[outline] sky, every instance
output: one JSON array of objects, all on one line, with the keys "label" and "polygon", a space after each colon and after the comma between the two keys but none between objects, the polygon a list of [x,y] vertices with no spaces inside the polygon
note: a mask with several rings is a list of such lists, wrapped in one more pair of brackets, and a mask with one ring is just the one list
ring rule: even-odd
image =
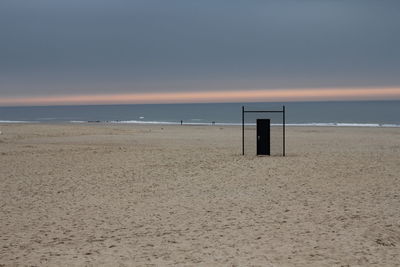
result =
[{"label": "sky", "polygon": [[0,0],[0,105],[21,105],[130,103],[221,102],[269,101],[400,99],[400,1],[395,0],[210,0],[18,0]]}]

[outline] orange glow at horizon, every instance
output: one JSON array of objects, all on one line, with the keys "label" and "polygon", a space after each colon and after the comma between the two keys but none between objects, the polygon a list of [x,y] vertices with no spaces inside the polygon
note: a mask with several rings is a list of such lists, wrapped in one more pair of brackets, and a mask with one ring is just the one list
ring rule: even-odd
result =
[{"label": "orange glow at horizon", "polygon": [[395,88],[330,88],[308,89],[270,89],[218,91],[191,92],[145,93],[81,95],[69,96],[35,97],[26,97],[0,98],[0,106],[25,105],[56,105],[99,104],[139,104],[162,103],[184,103],[207,102],[249,102],[304,101],[343,100],[367,100],[400,99],[400,87]]}]

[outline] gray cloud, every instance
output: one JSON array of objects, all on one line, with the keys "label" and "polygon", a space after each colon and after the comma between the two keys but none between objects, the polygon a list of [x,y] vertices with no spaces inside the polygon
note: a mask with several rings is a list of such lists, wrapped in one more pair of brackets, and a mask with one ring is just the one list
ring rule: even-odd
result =
[{"label": "gray cloud", "polygon": [[139,1],[117,0],[38,0],[34,1],[2,0],[0,4],[0,95],[7,96],[90,93],[135,92],[172,90],[177,91],[215,89],[308,87],[365,86],[387,86],[400,85],[400,37],[398,33],[400,24],[400,1],[347,0],[312,0],[240,1],[204,0],[200,1],[180,0],[143,0]]}]

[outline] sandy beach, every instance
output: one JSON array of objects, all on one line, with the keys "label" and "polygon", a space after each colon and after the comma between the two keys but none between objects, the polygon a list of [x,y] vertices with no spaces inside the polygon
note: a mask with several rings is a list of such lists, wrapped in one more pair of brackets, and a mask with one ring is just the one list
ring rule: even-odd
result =
[{"label": "sandy beach", "polygon": [[26,265],[31,266],[163,266],[167,265],[190,266],[400,266],[400,128],[316,127],[287,127],[287,157],[241,156],[241,127],[80,124],[0,124],[0,266]]}]

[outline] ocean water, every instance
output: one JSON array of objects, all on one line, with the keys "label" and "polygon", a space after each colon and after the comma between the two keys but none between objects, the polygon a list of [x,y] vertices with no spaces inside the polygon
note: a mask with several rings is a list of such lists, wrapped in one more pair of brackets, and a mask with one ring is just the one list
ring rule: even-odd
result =
[{"label": "ocean water", "polygon": [[7,123],[22,123],[26,122],[59,123],[99,122],[116,123],[138,123],[161,124],[180,124],[181,119],[185,124],[210,124],[214,122],[218,125],[241,124],[241,107],[244,106],[248,109],[261,109],[276,110],[281,109],[284,104],[286,108],[286,124],[291,125],[343,126],[400,127],[400,101],[342,101],[340,102],[307,102],[269,103],[210,103],[188,104],[154,104],[120,105],[93,105],[71,106],[47,106],[25,107],[0,107],[0,122]]}]

